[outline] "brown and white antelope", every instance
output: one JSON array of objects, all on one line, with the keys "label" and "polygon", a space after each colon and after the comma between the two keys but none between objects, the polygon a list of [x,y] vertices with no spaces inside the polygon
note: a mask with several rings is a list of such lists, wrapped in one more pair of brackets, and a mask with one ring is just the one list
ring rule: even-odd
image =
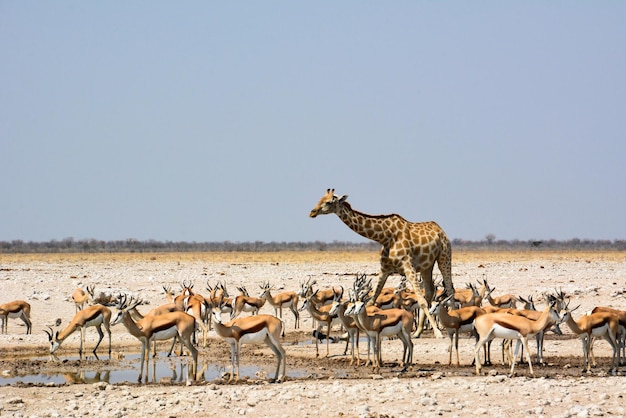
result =
[{"label": "brown and white antelope", "polygon": [[195,380],[198,361],[198,352],[192,342],[192,337],[195,331],[195,318],[187,313],[179,311],[175,311],[153,316],[146,316],[141,321],[135,322],[132,318],[130,311],[138,305],[141,301],[128,300],[124,295],[121,299],[117,307],[118,310],[111,324],[114,325],[121,323],[125,326],[129,333],[138,339],[142,343],[140,369],[138,381],[141,382],[143,375],[144,364],[145,364],[146,372],[145,380],[148,381],[148,370],[149,350],[150,342],[156,340],[168,340],[177,336],[191,354],[192,358],[192,367],[190,371],[193,380]]},{"label": "brown and white antelope", "polygon": [[194,294],[184,299],[184,311],[192,315],[196,319],[196,324],[202,331],[202,346],[207,347],[208,324],[209,320],[209,303],[202,295]]},{"label": "brown and white antelope", "polygon": [[481,307],[483,302],[488,296],[491,291],[488,286],[485,279],[482,284],[479,291],[472,283],[468,283],[466,289],[455,289],[454,300],[461,306],[459,307],[474,306]]},{"label": "brown and white antelope", "polygon": [[[212,318],[217,334],[227,342],[231,347],[231,371],[229,381],[232,382],[234,377],[236,383],[239,379],[241,346],[244,344],[255,344],[264,343],[273,351],[277,358],[277,366],[275,375],[273,380],[277,382],[281,382],[285,380],[286,374],[286,353],[280,342],[280,338],[284,324],[279,318],[270,315],[262,314],[239,318],[224,323],[222,319],[222,313],[221,300],[212,309]],[[282,364],[283,372],[280,378],[279,377],[281,362]]]},{"label": "brown and white antelope", "polygon": [[451,295],[442,301],[435,301],[432,306],[430,312],[437,315],[441,324],[446,330],[450,339],[449,352],[449,366],[452,362],[452,347],[454,342],[456,354],[456,366],[460,366],[458,344],[459,333],[471,333],[476,336],[474,329],[474,320],[479,316],[486,313],[482,308],[475,306],[468,306],[453,310],[449,310],[447,304],[453,302],[455,295]]},{"label": "brown and white antelope", "polygon": [[9,302],[0,305],[0,319],[2,322],[1,328],[3,334],[7,334],[8,326],[8,320],[9,318],[13,319],[18,318],[22,320],[26,326],[26,334],[31,334],[32,326],[30,318],[31,307],[29,303],[23,300],[17,300]]},{"label": "brown and white antelope", "polygon": [[[215,287],[211,287],[207,282],[207,290],[209,290],[209,298],[210,306],[216,306],[220,304],[222,309],[222,313],[227,313],[232,315],[233,311],[233,298],[230,297],[226,288],[224,284],[220,280]],[[209,320],[209,324],[213,323]]]},{"label": "brown and white antelope", "polygon": [[[175,296],[169,286],[163,286],[163,289],[169,302],[174,304],[176,306],[177,310],[188,313],[194,317],[196,321],[197,328],[201,329],[202,333],[202,346],[206,347],[207,343],[208,329],[209,302],[201,295],[194,292],[193,290],[194,284],[191,282],[183,281],[181,284],[181,293]],[[194,344],[195,342],[195,332],[193,336]]]},{"label": "brown and white antelope", "polygon": [[[162,315],[168,313],[178,311],[176,304],[172,303],[168,303],[154,308],[149,311],[144,315],[139,312],[136,307],[141,302],[139,302],[127,310],[130,312],[130,313],[133,320],[137,323],[145,318],[145,317],[150,316]],[[175,346],[178,337],[176,334],[172,339],[173,341],[167,356],[171,356]],[[153,357],[156,357],[157,340],[154,338],[153,345]],[[181,343],[181,350],[180,352],[182,356],[182,340]],[[120,301],[121,301],[124,296],[120,296]]]},{"label": "brown and white antelope", "polygon": [[274,288],[268,282],[261,286],[262,291],[259,297],[261,299],[266,299],[269,304],[273,307],[275,312],[274,316],[277,316],[282,319],[283,308],[288,308],[293,313],[295,321],[295,328],[299,329],[299,313],[297,309],[299,298],[298,294],[293,291],[282,292],[272,296],[271,290]]},{"label": "brown and white antelope", "polygon": [[361,288],[355,284],[355,301],[346,310],[345,315],[354,316],[360,328],[363,329],[368,336],[373,339],[374,347],[374,361],[373,368],[375,372],[378,372],[382,364],[382,357],[381,350],[383,337],[397,336],[403,342],[403,349],[402,364],[405,369],[412,363],[413,348],[413,344],[411,340],[411,335],[414,319],[411,313],[403,309],[388,309],[386,310],[366,309],[366,305],[372,297],[369,294],[369,288]]},{"label": "brown and white antelope", "polygon": [[[619,331],[617,338],[621,351],[619,356],[620,360],[620,365],[623,365],[626,358],[626,311],[608,307],[604,307],[595,307],[592,311],[592,313],[601,312],[609,312],[613,313],[618,317],[620,326]],[[591,355],[593,355],[593,344],[592,342]]]},{"label": "brown and white antelope", "polygon": [[[578,320],[574,320],[571,313],[575,308],[571,310],[567,306],[561,313],[564,321],[569,327],[582,341],[583,355],[583,372],[590,373],[592,350],[592,338],[602,338],[606,340],[612,348],[613,352],[610,372],[616,374],[618,370],[620,353],[617,340],[620,324],[619,317],[611,312],[598,312],[581,316]],[[593,359],[593,365],[595,368],[595,359]]]},{"label": "brown and white antelope", "polygon": [[419,300],[416,295],[414,291],[406,288],[406,281],[402,281],[400,286],[396,289],[395,293],[399,295],[401,300],[401,308],[406,310],[411,313],[414,317],[414,332],[413,336],[418,337],[418,332],[419,332],[417,320],[419,313],[420,308],[419,305]]},{"label": "brown and white antelope", "polygon": [[505,294],[498,296],[492,296],[495,289],[495,287],[489,287],[487,283],[486,279],[483,279],[488,292],[486,296],[487,299],[491,305],[501,308],[512,308],[517,309],[517,303],[521,301],[519,299],[516,295],[510,294]]},{"label": "brown and white antelope", "polygon": [[50,344],[50,353],[54,354],[68,337],[76,331],[80,331],[81,339],[79,349],[79,354],[82,358],[83,349],[85,341],[85,337],[86,329],[90,327],[95,327],[99,335],[99,339],[92,352],[97,356],[97,349],[104,337],[102,326],[108,334],[109,345],[108,343],[108,353],[110,358],[111,352],[111,337],[110,324],[112,312],[109,308],[101,304],[97,304],[88,307],[78,312],[64,330],[60,332],[58,330],[53,336],[52,329],[45,331],[48,336]]},{"label": "brown and white antelope", "polygon": [[[399,308],[402,307],[403,295],[408,293],[407,286],[407,281],[406,277],[402,277],[401,281],[394,287],[384,287],[381,291],[379,295],[373,305],[381,309]],[[355,280],[359,281],[359,277]]]},{"label": "brown and white antelope", "polygon": [[354,303],[354,298],[351,297],[348,301],[343,299],[343,287],[342,290],[342,296],[334,299],[329,312],[329,315],[338,317],[341,323],[348,334],[348,338],[346,344],[343,355],[347,354],[348,345],[350,344],[351,348],[351,358],[350,365],[355,364],[358,366],[360,365],[359,340],[359,333],[360,329],[358,323],[354,317],[345,315],[347,308],[347,304],[350,302]]},{"label": "brown and white antelope", "polygon": [[180,285],[181,287],[181,293],[177,295],[171,290],[171,286],[162,286],[169,303],[175,303],[180,311],[185,311],[185,300],[196,293],[193,290],[194,284],[191,282],[183,281]]},{"label": "brown and white antelope", "polygon": [[310,277],[307,282],[301,283],[299,291],[297,292],[299,297],[303,299],[310,296],[315,293],[315,295],[311,301],[317,305],[324,305],[331,304],[334,298],[341,293],[341,289],[334,287],[323,289],[318,289],[314,292],[313,287],[317,282],[315,279],[311,281]]},{"label": "brown and white antelope", "polygon": [[[561,333],[560,329],[558,326],[560,321],[549,320],[545,327],[537,333],[535,335],[537,347],[537,365],[544,365],[543,357],[544,337],[546,332],[551,329],[556,333]],[[520,310],[512,308],[501,310],[504,312],[513,315],[525,317],[536,322],[541,316],[542,312],[534,309],[534,304],[531,305],[532,309],[524,309]],[[557,311],[560,311],[561,306],[557,305],[555,307]],[[509,358],[511,357],[509,352]]]},{"label": "brown and white antelope", "polygon": [[249,296],[247,289],[243,286],[237,288],[241,293],[234,298],[233,305],[234,308],[231,314],[231,319],[235,319],[243,312],[248,312],[253,315],[257,315],[259,311],[264,305],[266,301],[266,297],[258,297],[260,298]]},{"label": "brown and white antelope", "polygon": [[76,312],[78,312],[84,308],[90,297],[90,293],[93,293],[93,287],[89,293],[89,286],[87,286],[88,292],[84,291],[83,289],[79,287],[75,289],[71,296],[73,301],[75,304]]},{"label": "brown and white antelope", "polygon": [[518,351],[520,347],[520,342],[523,347],[529,364],[530,374],[534,375],[527,342],[528,337],[534,335],[544,329],[550,321],[558,322],[560,318],[553,303],[546,307],[537,321],[533,321],[521,316],[517,316],[499,312],[485,314],[477,317],[474,321],[474,327],[480,337],[475,347],[475,356],[476,374],[480,376],[481,366],[479,355],[480,348],[484,346],[487,342],[495,338],[501,338],[513,340],[517,340],[515,351],[511,365],[510,376],[513,376]]},{"label": "brown and white antelope", "polygon": [[[341,323],[339,317],[331,315],[330,312],[332,305],[325,305],[317,306],[315,302],[318,291],[317,289],[314,293],[304,298],[300,302],[299,311],[308,310],[311,316],[318,324],[314,333],[314,337],[316,345],[316,356],[319,357],[319,336],[322,328],[326,324],[326,357],[329,356],[330,331],[333,325]],[[341,293],[335,294],[334,299],[339,301]]]}]

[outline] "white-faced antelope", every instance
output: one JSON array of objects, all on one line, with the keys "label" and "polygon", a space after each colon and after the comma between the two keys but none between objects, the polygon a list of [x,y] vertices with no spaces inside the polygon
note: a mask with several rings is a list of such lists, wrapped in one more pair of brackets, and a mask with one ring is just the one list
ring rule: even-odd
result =
[{"label": "white-faced antelope", "polygon": [[[149,311],[144,315],[139,312],[136,307],[141,302],[139,302],[133,306],[127,309],[130,313],[133,320],[137,323],[144,319],[145,317],[149,316],[153,316],[160,315],[172,312],[178,311],[176,304],[172,303],[168,303],[154,308]],[[172,339],[172,344],[169,351],[167,355],[169,357],[172,353],[174,349],[178,337],[176,334]],[[157,353],[156,351],[157,347],[157,341],[155,338],[153,341],[153,357],[156,357]],[[181,355],[183,349],[181,340],[180,356]],[[120,296],[119,300],[123,301],[121,300],[127,296]]]},{"label": "white-faced antelope", "polygon": [[366,310],[366,304],[371,296],[358,297],[354,304],[346,310],[345,315],[354,316],[359,325],[374,341],[374,371],[378,372],[382,364],[382,359],[381,350],[383,337],[397,336],[403,342],[403,349],[402,364],[405,369],[412,363],[413,348],[413,344],[411,340],[411,335],[414,319],[411,313],[403,309],[390,309],[384,310],[375,308],[370,310]]},{"label": "white-faced antelope", "polygon": [[482,279],[484,280],[484,285],[487,287],[488,293],[486,297],[490,304],[497,307],[502,308],[517,308],[517,303],[521,301],[519,299],[516,295],[510,294],[505,294],[498,296],[493,296],[494,286],[493,288],[488,286],[486,279]]},{"label": "white-faced antelope", "polygon": [[[323,326],[326,325],[326,345],[327,349],[326,354],[327,358],[329,355],[329,350],[330,332],[332,325],[340,323],[340,319],[336,316],[331,315],[330,312],[332,305],[323,305],[318,307],[314,301],[318,291],[317,289],[314,293],[304,298],[300,302],[299,311],[308,310],[311,316],[318,324],[314,333],[314,337],[316,344],[316,356],[319,357],[319,336]],[[341,296],[341,292],[340,294],[335,294],[334,299],[339,300]]]},{"label": "white-faced antelope", "polygon": [[[560,329],[558,327],[559,321],[557,321],[550,319],[544,328],[535,334],[537,346],[537,364],[544,365],[543,356],[544,336],[547,331],[555,328],[560,333]],[[522,316],[534,321],[537,321],[541,316],[542,312],[535,309],[524,309],[520,310],[512,308],[507,309],[503,309],[502,312],[518,316]],[[560,311],[560,306],[557,305],[555,310]]]},{"label": "white-faced antelope", "polygon": [[468,306],[457,309],[449,309],[447,304],[453,302],[455,295],[451,295],[442,301],[435,301],[432,306],[430,312],[437,315],[441,324],[446,330],[450,339],[449,352],[449,366],[452,362],[452,348],[454,343],[456,354],[456,366],[460,366],[458,346],[459,333],[470,333],[475,334],[474,327],[474,320],[479,316],[486,313],[482,308],[475,306]]},{"label": "white-faced antelope", "polygon": [[82,358],[86,329],[90,327],[95,327],[99,335],[99,339],[92,352],[97,356],[96,350],[104,337],[102,327],[104,327],[109,339],[108,350],[109,358],[111,354],[111,339],[110,322],[112,313],[110,309],[100,304],[96,304],[88,307],[78,312],[64,330],[60,332],[58,330],[53,336],[52,329],[45,331],[48,335],[50,346],[50,353],[54,354],[68,337],[76,331],[80,331],[81,337],[79,350],[79,354]]},{"label": "white-faced antelope", "polygon": [[554,304],[549,304],[544,310],[537,322],[521,316],[517,316],[498,312],[485,314],[477,317],[474,321],[474,327],[480,337],[475,347],[475,356],[476,374],[480,376],[481,368],[479,357],[480,348],[489,341],[495,338],[502,338],[506,339],[517,340],[516,346],[511,366],[510,375],[513,376],[518,350],[519,352],[520,342],[524,349],[529,364],[530,374],[534,376],[533,370],[527,343],[528,337],[534,335],[544,329],[550,321],[559,322],[559,315],[556,311]]},{"label": "white-faced antelope", "polygon": [[334,298],[329,313],[332,316],[338,317],[341,323],[348,334],[348,338],[346,342],[346,346],[343,354],[347,355],[348,343],[351,347],[351,358],[350,365],[355,364],[358,366],[360,365],[359,340],[359,331],[360,329],[356,320],[353,316],[349,316],[345,315],[348,302],[354,302],[353,298],[346,300],[343,299],[343,287],[342,289],[342,295],[338,298]]},{"label": "white-faced antelope", "polygon": [[582,343],[584,364],[583,365],[583,371],[589,373],[591,367],[592,339],[600,337],[606,340],[611,346],[613,351],[610,372],[616,374],[618,370],[620,350],[618,346],[617,337],[620,325],[619,317],[613,313],[609,312],[598,312],[581,316],[578,320],[574,320],[570,313],[577,308],[570,310],[567,306],[562,312],[563,321],[566,322],[570,329],[581,339]]},{"label": "white-faced antelope", "polygon": [[[280,319],[274,316],[262,314],[239,318],[226,323],[222,322],[222,313],[221,300],[212,309],[212,319],[214,323],[217,334],[225,340],[231,347],[231,370],[229,382],[235,378],[235,382],[239,380],[239,370],[241,345],[246,344],[254,344],[265,343],[275,354],[277,358],[277,366],[274,381],[280,382],[284,381],[286,374],[286,354],[280,342],[280,338],[284,324]],[[281,363],[283,367],[283,373],[279,379],[279,375]]]},{"label": "white-faced antelope", "polygon": [[275,315],[282,319],[283,308],[288,308],[293,313],[295,321],[295,328],[299,329],[299,313],[297,309],[299,298],[298,294],[293,291],[282,292],[272,296],[271,290],[274,288],[268,282],[261,286],[262,291],[259,297],[261,299],[266,299],[269,304],[274,308]]},{"label": "white-faced antelope", "polygon": [[[234,302],[233,298],[229,296],[228,292],[224,284],[220,281],[212,289],[207,283],[207,288],[210,292],[210,305],[213,306],[220,305],[223,313],[232,315],[234,310]],[[211,323],[213,321],[208,321]]]},{"label": "white-faced antelope", "polygon": [[185,312],[177,311],[166,313],[161,315],[147,316],[142,320],[137,323],[133,320],[129,311],[135,308],[139,302],[131,300],[127,302],[124,296],[117,306],[118,310],[112,322],[112,325],[123,324],[131,335],[137,338],[142,343],[140,370],[138,381],[142,382],[144,363],[146,368],[146,382],[148,379],[148,369],[149,349],[150,341],[157,340],[167,340],[177,336],[192,355],[192,368],[190,372],[194,381],[196,377],[198,351],[192,343],[192,336],[195,331],[195,318]]},{"label": "white-faced antelope", "polygon": [[233,303],[234,308],[231,314],[231,319],[235,319],[243,312],[248,312],[253,315],[257,315],[259,311],[264,305],[266,301],[266,297],[259,297],[259,298],[250,296],[247,290],[244,286],[240,286],[242,287],[238,287],[240,294],[234,298]]},{"label": "white-faced antelope", "polygon": [[[208,307],[210,303],[202,295],[198,294],[193,291],[194,284],[191,282],[184,281],[180,284],[181,288],[181,293],[175,297],[169,286],[163,286],[163,289],[169,302],[174,304],[179,311],[186,312],[192,315],[196,320],[196,326],[202,330],[202,346],[206,348],[208,329]],[[195,342],[195,332],[192,340]]]},{"label": "white-faced antelope", "polygon": [[301,283],[299,291],[297,293],[300,298],[305,298],[311,296],[315,293],[315,295],[311,301],[317,305],[324,305],[331,304],[334,298],[340,294],[342,290],[338,288],[334,287],[323,289],[317,289],[315,292],[312,287],[317,284],[316,279],[312,280],[312,282],[310,278],[305,283]]}]

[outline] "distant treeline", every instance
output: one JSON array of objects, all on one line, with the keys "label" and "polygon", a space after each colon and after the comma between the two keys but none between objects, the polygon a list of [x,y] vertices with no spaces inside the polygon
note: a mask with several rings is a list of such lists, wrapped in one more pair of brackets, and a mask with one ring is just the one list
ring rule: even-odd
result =
[{"label": "distant treeline", "polygon": [[[92,239],[79,239],[68,238],[61,240],[53,240],[45,242],[39,242],[15,240],[11,241],[0,241],[0,253],[72,253],[163,252],[267,252],[290,251],[376,251],[380,250],[380,244],[373,242],[347,242],[343,241],[323,242],[318,241],[310,242],[265,242],[261,241],[247,242],[183,242],[128,239],[124,240],[107,241]],[[528,249],[539,250],[603,250],[626,251],[626,240],[601,240],[573,239],[564,241],[550,240],[532,240],[528,241],[514,240],[495,240],[491,235],[485,241],[473,241],[458,239],[452,241],[453,248],[457,250],[524,250]]]}]

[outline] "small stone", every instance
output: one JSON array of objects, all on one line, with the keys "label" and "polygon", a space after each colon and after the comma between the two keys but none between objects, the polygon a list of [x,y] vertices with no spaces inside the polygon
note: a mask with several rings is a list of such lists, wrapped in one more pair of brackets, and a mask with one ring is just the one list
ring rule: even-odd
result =
[{"label": "small stone", "polygon": [[98,383],[94,383],[92,386],[94,389],[102,391],[106,390],[108,383],[104,382],[96,382]]}]

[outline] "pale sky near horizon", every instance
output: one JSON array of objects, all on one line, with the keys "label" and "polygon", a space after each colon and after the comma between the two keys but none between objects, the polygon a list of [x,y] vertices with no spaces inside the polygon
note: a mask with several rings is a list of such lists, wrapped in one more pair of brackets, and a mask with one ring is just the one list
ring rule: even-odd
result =
[{"label": "pale sky near horizon", "polygon": [[556,1],[546,2],[454,1],[442,2],[408,1],[235,2],[189,1],[84,2],[0,1],[0,220],[0,240],[127,239],[170,241],[364,241],[333,215],[310,219],[307,215],[328,187],[346,195],[353,208],[369,214],[397,213],[412,221],[436,220],[452,239],[482,240],[489,233],[500,239],[626,239],[626,186],[626,1]]}]

